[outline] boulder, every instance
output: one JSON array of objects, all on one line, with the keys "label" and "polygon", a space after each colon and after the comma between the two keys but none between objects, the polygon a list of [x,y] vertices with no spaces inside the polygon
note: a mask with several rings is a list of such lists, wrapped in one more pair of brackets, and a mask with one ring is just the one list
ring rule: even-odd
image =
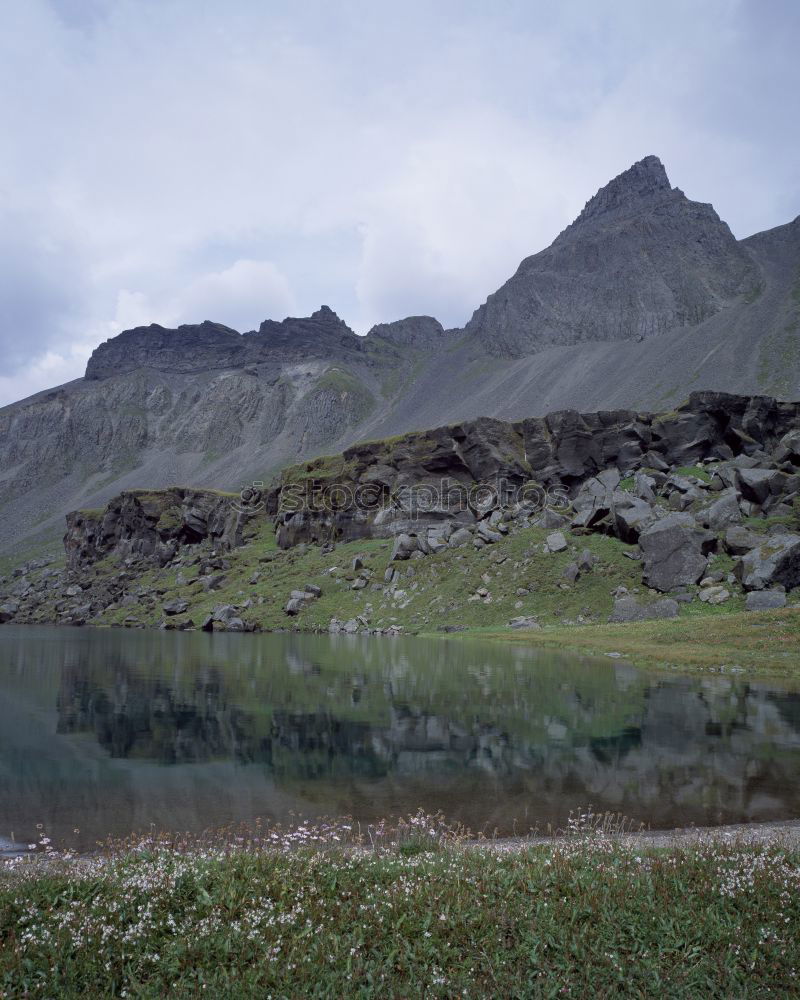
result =
[{"label": "boulder", "polygon": [[698,520],[710,529],[716,532],[722,531],[732,525],[740,523],[742,517],[739,505],[739,498],[735,490],[730,489],[720,494],[718,500],[698,514]]},{"label": "boulder", "polygon": [[563,533],[557,530],[546,537],[546,545],[549,552],[554,553],[565,551],[568,547],[566,539]]},{"label": "boulder", "polygon": [[0,605],[0,623],[5,623],[13,620],[19,609],[19,603],[10,599]]},{"label": "boulder", "polygon": [[743,556],[736,568],[735,573],[746,590],[766,590],[779,583],[788,590],[800,585],[800,536],[793,534],[773,535]]},{"label": "boulder", "polygon": [[448,541],[448,545],[452,548],[460,547],[471,542],[473,538],[472,532],[470,532],[467,528],[463,527],[453,532]]},{"label": "boulder", "polygon": [[694,584],[703,576],[707,567],[707,559],[704,551],[713,545],[715,539],[698,527],[693,517],[685,513],[676,513],[667,516],[651,525],[640,534],[639,543],[643,559],[643,579],[648,586],[663,592],[667,592],[681,585]]},{"label": "boulder", "polygon": [[723,603],[729,599],[731,595],[727,589],[718,585],[713,585],[702,587],[698,595],[701,602],[707,603],[711,605],[717,605]]},{"label": "boulder", "polygon": [[182,614],[188,609],[189,605],[187,600],[181,598],[177,598],[166,602],[162,605],[162,609],[165,615],[172,616]]},{"label": "boulder", "polygon": [[784,591],[772,590],[764,590],[760,591],[753,591],[747,594],[745,606],[745,610],[750,611],[761,611],[782,608],[786,606],[786,595]]},{"label": "boulder", "polygon": [[290,616],[295,616],[304,610],[306,606],[306,602],[304,599],[294,598],[290,598],[285,607],[285,613]]},{"label": "boulder", "polygon": [[533,616],[520,616],[514,618],[509,621],[508,626],[515,629],[538,629],[541,627]]},{"label": "boulder", "polygon": [[634,484],[633,493],[636,497],[649,503],[654,503],[656,499],[655,491],[656,485],[656,480],[642,471],[638,471],[634,477]]},{"label": "boulder", "polygon": [[674,618],[678,616],[679,607],[678,602],[670,598],[662,598],[649,605],[641,605],[633,596],[623,596],[615,599],[612,613],[608,619],[609,623],[627,623],[639,621]]},{"label": "boulder", "polygon": [[503,540],[503,535],[498,532],[493,530],[486,521],[480,521],[477,526],[476,531],[476,536],[488,544],[492,544]]},{"label": "boulder", "polygon": [[653,524],[656,519],[654,512],[650,504],[643,500],[628,494],[616,494],[614,505],[614,525],[617,536],[626,543],[633,544],[637,543],[640,533]]},{"label": "boulder", "polygon": [[395,538],[391,555],[389,561],[405,560],[409,559],[412,553],[418,550],[417,538],[405,533],[400,533]]},{"label": "boulder", "polygon": [[763,542],[763,536],[755,533],[742,526],[734,526],[727,529],[724,537],[723,546],[728,553],[735,556],[743,555]]},{"label": "boulder", "polygon": [[533,522],[535,527],[551,531],[559,530],[565,527],[569,524],[569,519],[553,510],[546,508],[540,516]]},{"label": "boulder", "polygon": [[580,570],[577,562],[571,562],[564,570],[562,574],[563,578],[570,582],[576,582],[580,575]]},{"label": "boulder", "polygon": [[776,470],[759,468],[738,469],[737,477],[741,492],[746,499],[761,505],[771,495],[778,495],[781,491],[782,482],[786,479],[785,475]]},{"label": "boulder", "polygon": [[323,593],[321,587],[315,584],[306,584],[304,587],[304,592],[309,595],[315,598],[321,597]]}]

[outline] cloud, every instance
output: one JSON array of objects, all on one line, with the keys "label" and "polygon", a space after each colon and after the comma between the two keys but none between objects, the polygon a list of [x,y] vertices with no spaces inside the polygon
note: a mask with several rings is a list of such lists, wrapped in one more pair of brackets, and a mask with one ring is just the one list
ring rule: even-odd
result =
[{"label": "cloud", "polygon": [[170,328],[185,323],[196,323],[207,319],[225,324],[241,332],[257,328],[265,316],[285,317],[293,312],[294,299],[287,279],[272,262],[243,259],[220,271],[203,274],[194,279],[184,288],[160,298],[151,298],[143,292],[123,289],[118,294],[115,318],[110,325],[111,334],[115,334],[132,327],[156,323]]},{"label": "cloud", "polygon": [[799,212],[800,145],[789,104],[800,83],[794,44],[799,8],[786,0],[765,5],[749,0],[681,0],[662,8],[627,0],[608,5],[582,0],[561,4],[510,1],[493,7],[473,0],[411,1],[400,7],[381,0],[292,4],[236,0],[225,7],[187,0],[28,0],[7,12],[0,40],[0,217],[1,329],[5,399],[55,378],[79,375],[83,345],[132,324],[194,322],[210,317],[239,329],[329,303],[357,330],[411,313],[432,312],[447,324],[460,324],[527,256],[549,244],[599,186],[644,154],[660,154],[673,181],[698,200],[711,200],[739,237],[787,221]]}]

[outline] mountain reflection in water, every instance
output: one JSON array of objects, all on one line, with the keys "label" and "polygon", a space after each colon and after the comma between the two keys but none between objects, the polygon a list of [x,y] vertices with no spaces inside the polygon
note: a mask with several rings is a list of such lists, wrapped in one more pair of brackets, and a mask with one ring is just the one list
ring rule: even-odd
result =
[{"label": "mountain reflection in water", "polygon": [[792,690],[720,675],[687,678],[650,674],[607,659],[588,660],[499,644],[351,637],[140,632],[3,626],[0,632],[0,837],[30,838],[41,822],[51,835],[87,847],[102,837],[150,828],[195,830],[263,817],[277,821],[345,814],[367,821],[423,807],[470,825],[502,833],[563,824],[572,808],[614,809],[655,827],[778,819],[800,815],[800,695]]}]

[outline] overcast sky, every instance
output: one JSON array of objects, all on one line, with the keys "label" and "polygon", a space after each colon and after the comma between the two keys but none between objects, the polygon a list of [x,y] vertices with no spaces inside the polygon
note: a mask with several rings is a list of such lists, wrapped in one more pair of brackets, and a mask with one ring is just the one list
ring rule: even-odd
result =
[{"label": "overcast sky", "polygon": [[380,322],[426,312],[449,326],[461,325],[526,255],[546,247],[604,182],[647,154],[660,155],[672,182],[698,201],[711,201],[739,238],[790,221],[800,212],[800,131],[798,127],[800,4],[792,0],[689,0],[657,5],[625,0],[362,2],[335,0],[0,0],[0,404],[80,376],[92,347],[125,328],[151,322],[173,325],[210,319],[247,331],[265,319],[307,314],[326,302],[359,333]]}]

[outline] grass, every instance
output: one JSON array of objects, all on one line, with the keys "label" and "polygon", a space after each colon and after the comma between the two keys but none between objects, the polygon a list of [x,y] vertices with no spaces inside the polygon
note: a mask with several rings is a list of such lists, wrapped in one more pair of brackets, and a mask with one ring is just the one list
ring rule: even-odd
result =
[{"label": "grass", "polygon": [[692,608],[677,619],[616,625],[599,625],[583,628],[551,628],[535,632],[484,631],[481,636],[554,649],[570,649],[587,654],[619,653],[639,665],[663,668],[678,668],[683,671],[731,668],[783,677],[797,677],[800,658],[800,609],[786,609],[755,613],[729,613],[721,606],[709,609]]},{"label": "grass", "polygon": [[345,997],[427,998],[748,997],[797,995],[800,960],[800,852],[785,847],[708,841],[656,851],[602,837],[580,835],[543,846],[504,852],[439,842],[424,829],[389,850],[344,851],[329,837],[324,848],[310,849],[308,834],[270,846],[250,844],[180,850],[154,844],[121,855],[77,861],[27,862],[0,870],[0,996],[33,998],[134,997],[316,998]]},{"label": "grass", "polygon": [[[409,632],[435,631],[440,625],[465,624],[472,628],[506,626],[512,617],[532,614],[544,624],[560,624],[566,621],[605,621],[613,606],[611,591],[621,585],[637,591],[644,602],[654,599],[640,583],[639,564],[623,556],[628,546],[600,534],[577,539],[564,553],[552,554],[541,551],[547,530],[525,528],[487,549],[449,549],[423,560],[394,563],[402,578],[394,593],[382,587],[391,552],[390,539],[366,539],[338,545],[332,553],[324,554],[317,546],[301,546],[285,551],[277,551],[273,530],[268,521],[252,526],[249,543],[225,556],[231,568],[224,571],[225,581],[219,591],[203,592],[195,566],[182,569],[186,582],[180,585],[176,568],[149,571],[136,582],[158,592],[158,598],[149,608],[146,603],[107,611],[98,619],[100,624],[120,623],[132,612],[142,624],[157,625],[162,621],[161,604],[173,598],[187,598],[190,611],[174,619],[176,624],[189,617],[197,626],[218,604],[252,602],[241,614],[262,629],[295,629],[326,632],[332,617],[344,621],[362,615],[376,629],[399,625]],[[322,597],[310,604],[294,619],[283,612],[290,593],[310,582],[322,588]],[[565,582],[563,571],[585,547],[594,554],[598,562],[574,584]],[[360,556],[370,573],[368,587],[354,591],[351,586],[360,573],[351,569],[354,556]],[[488,600],[473,599],[479,588],[488,590]]]}]

